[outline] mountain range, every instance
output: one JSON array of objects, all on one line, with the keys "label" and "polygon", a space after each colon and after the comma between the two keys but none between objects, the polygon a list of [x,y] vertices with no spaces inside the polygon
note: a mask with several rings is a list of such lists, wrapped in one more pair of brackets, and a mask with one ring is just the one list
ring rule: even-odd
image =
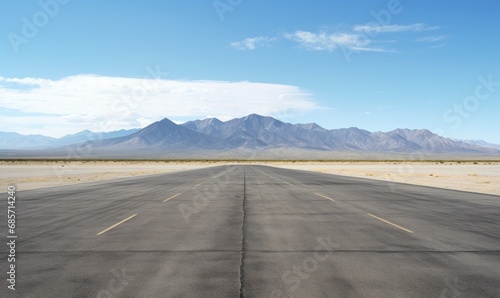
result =
[{"label": "mountain range", "polygon": [[129,135],[140,130],[141,129],[134,129],[126,130],[122,130],[109,132],[98,133],[87,130],[82,131],[78,133],[66,135],[60,138],[56,138],[40,135],[24,135],[12,132],[0,132],[0,149],[21,149],[26,148],[35,149],[41,149],[53,147],[59,147],[92,140],[105,139],[114,138]]},{"label": "mountain range", "polygon": [[488,148],[500,149],[500,144],[495,144],[487,142],[483,140],[459,140],[457,141],[462,141],[468,144],[479,146],[483,147]]},{"label": "mountain range", "polygon": [[[23,150],[3,150],[0,155],[7,156],[25,155],[30,156],[59,156],[65,152],[73,151],[86,152],[86,156],[92,157],[141,158],[201,158],[216,157],[235,158],[249,156],[256,152],[261,156],[271,155],[277,158],[284,158],[292,156],[305,156],[309,157],[330,156],[334,153],[364,154],[369,153],[392,154],[403,153],[408,154],[417,152],[425,154],[499,155],[500,148],[484,146],[479,143],[459,141],[439,136],[425,129],[418,130],[398,129],[387,132],[371,132],[357,128],[326,129],[314,123],[306,124],[291,124],[280,121],[274,118],[252,114],[247,116],[223,122],[215,118],[191,121],[178,125],[166,118],[139,130],[124,130],[96,135],[88,131],[58,139],[47,140],[42,136],[34,136],[32,141],[16,136],[21,141],[17,143],[15,138],[4,139],[4,133],[0,133],[0,145],[9,144],[15,148],[35,144],[39,149]],[[82,138],[86,138],[82,143]]]}]

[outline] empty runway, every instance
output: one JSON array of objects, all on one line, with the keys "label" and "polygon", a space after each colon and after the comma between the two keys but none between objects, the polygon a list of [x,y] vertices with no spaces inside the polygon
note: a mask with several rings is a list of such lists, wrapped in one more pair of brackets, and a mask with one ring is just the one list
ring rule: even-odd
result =
[{"label": "empty runway", "polygon": [[[1,284],[0,297],[500,297],[500,197],[487,195],[252,165],[214,167],[199,170],[17,192],[17,283],[15,292],[7,289],[7,244],[0,248],[3,276]],[[8,210],[5,198],[0,205],[2,210]],[[2,226],[3,236],[6,232],[6,221]]]}]

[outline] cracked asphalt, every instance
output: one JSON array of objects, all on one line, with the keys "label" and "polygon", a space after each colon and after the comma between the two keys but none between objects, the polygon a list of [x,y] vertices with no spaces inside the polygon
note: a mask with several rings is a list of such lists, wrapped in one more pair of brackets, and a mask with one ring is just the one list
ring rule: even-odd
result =
[{"label": "cracked asphalt", "polygon": [[[0,284],[0,297],[500,297],[500,197],[496,196],[393,183],[254,165],[230,165],[190,171],[17,192],[17,234],[16,291],[7,290],[8,245],[2,245],[0,249],[2,278]],[[7,210],[7,199],[0,201],[0,210]],[[5,223],[1,229],[5,242],[7,232]]]}]

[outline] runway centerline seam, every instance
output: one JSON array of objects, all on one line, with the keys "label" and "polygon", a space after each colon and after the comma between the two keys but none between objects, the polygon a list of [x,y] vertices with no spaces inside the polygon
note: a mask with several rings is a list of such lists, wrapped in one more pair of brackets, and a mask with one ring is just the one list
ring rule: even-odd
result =
[{"label": "runway centerline seam", "polygon": [[241,255],[239,272],[240,274],[240,287],[239,294],[240,298],[244,298],[244,265],[245,259],[246,241],[245,236],[246,228],[245,226],[246,218],[246,175],[245,168],[243,174],[244,174],[243,197],[242,207],[243,211],[243,215],[241,228],[242,232],[241,247]]},{"label": "runway centerline seam", "polygon": [[405,231],[409,233],[413,233],[413,231],[407,229],[393,223],[381,218],[376,216],[369,213],[366,214],[381,221],[398,228]]},{"label": "runway centerline seam", "polygon": [[113,225],[102,231],[96,234],[98,235],[98,236],[110,230],[127,221],[135,217],[136,216],[138,215],[136,214],[133,215]]},{"label": "runway centerline seam", "polygon": [[[247,250],[246,253],[389,253],[400,253],[404,254],[409,253],[422,253],[426,254],[430,253],[443,254],[457,254],[461,253],[484,254],[500,254],[500,250],[456,250],[458,251],[448,250],[441,251],[435,250]],[[94,254],[114,253],[241,253],[241,250],[114,250],[94,251],[84,250],[62,251],[23,251],[22,254],[61,254],[84,253]]]}]

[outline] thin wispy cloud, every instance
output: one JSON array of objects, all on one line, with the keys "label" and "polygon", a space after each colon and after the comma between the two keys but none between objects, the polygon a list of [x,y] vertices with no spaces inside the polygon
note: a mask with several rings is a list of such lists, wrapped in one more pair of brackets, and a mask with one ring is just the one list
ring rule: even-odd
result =
[{"label": "thin wispy cloud", "polygon": [[359,35],[354,34],[342,33],[335,33],[331,34],[324,32],[316,33],[305,31],[297,31],[293,33],[284,34],[285,38],[296,42],[310,50],[321,51],[331,51],[343,46],[344,47],[362,47],[366,46],[370,42],[367,40],[361,40]]},{"label": "thin wispy cloud", "polygon": [[258,37],[248,38],[247,38],[241,41],[232,42],[230,45],[234,48],[241,50],[253,50],[259,47],[269,46],[272,42],[276,40],[276,38],[271,38],[263,36]]},{"label": "thin wispy cloud", "polygon": [[356,52],[370,52],[389,53],[395,53],[399,52],[398,50],[394,49],[383,48],[371,47],[353,47],[349,50]]},{"label": "thin wispy cloud", "polygon": [[[431,26],[419,23],[405,25],[388,25],[368,24],[351,26],[347,28],[339,29],[332,31],[323,30],[318,32],[299,30],[274,37],[267,37],[263,36],[252,38],[248,38],[241,41],[232,42],[231,46],[237,49],[244,50],[254,50],[260,47],[272,45],[271,43],[280,39],[291,41],[310,51],[333,51],[339,49],[345,49],[356,52],[378,52],[382,53],[393,52],[400,52],[396,49],[383,47],[381,44],[387,44],[387,39],[376,39],[377,35],[396,33],[413,34],[411,33],[430,31],[439,29],[439,26]],[[394,39],[391,43],[397,43]]]},{"label": "thin wispy cloud", "polygon": [[407,32],[415,32],[436,30],[440,28],[437,26],[430,26],[419,23],[414,24],[406,25],[382,25],[374,24],[358,25],[354,26],[353,31],[355,32],[378,33],[384,33]]},{"label": "thin wispy cloud", "polygon": [[[55,80],[32,78],[0,78],[0,109],[7,109],[17,111],[16,115],[7,115],[0,118],[0,131],[9,131],[12,123],[17,123],[16,131],[26,133],[50,133],[60,135],[86,129],[97,131],[108,131],[126,128],[141,127],[165,117],[177,118],[182,117],[203,118],[209,115],[223,118],[244,116],[252,112],[271,116],[286,113],[302,113],[318,108],[310,93],[296,86],[248,82],[206,81],[188,81],[111,77],[92,75],[78,75]],[[37,116],[28,116],[34,112]]]},{"label": "thin wispy cloud", "polygon": [[293,41],[308,50],[317,51],[333,51],[339,48],[344,48],[352,51],[363,52],[394,52],[395,50],[371,46],[372,40],[365,38],[359,34],[345,33],[328,33],[324,32],[316,33],[304,31],[299,31],[289,34],[285,34],[285,38]]},{"label": "thin wispy cloud", "polygon": [[429,36],[418,38],[415,40],[418,42],[424,42],[429,43],[441,41],[445,39],[446,37],[444,35],[440,35],[438,36]]},{"label": "thin wispy cloud", "polygon": [[379,107],[378,107],[372,110],[364,112],[365,115],[373,115],[380,114],[380,113],[389,109],[390,109],[389,107],[381,106]]}]

